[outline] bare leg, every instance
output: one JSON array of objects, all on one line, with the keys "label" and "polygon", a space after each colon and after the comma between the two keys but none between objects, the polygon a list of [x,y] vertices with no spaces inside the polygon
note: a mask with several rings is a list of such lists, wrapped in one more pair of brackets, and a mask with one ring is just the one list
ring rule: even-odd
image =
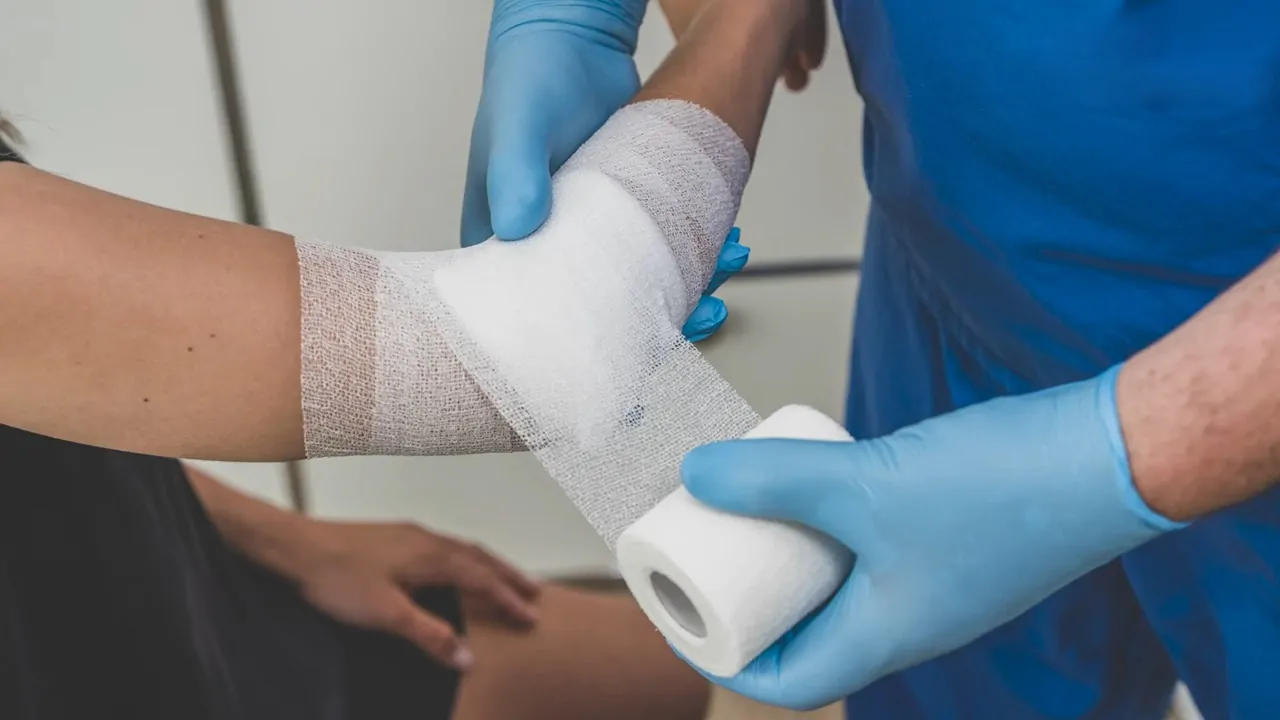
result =
[{"label": "bare leg", "polygon": [[535,630],[523,632],[489,620],[482,608],[465,605],[469,641],[477,657],[474,668],[463,678],[453,720],[654,720],[702,720],[708,712],[709,684],[676,657],[628,595],[587,592],[548,584],[538,602],[539,621]]}]

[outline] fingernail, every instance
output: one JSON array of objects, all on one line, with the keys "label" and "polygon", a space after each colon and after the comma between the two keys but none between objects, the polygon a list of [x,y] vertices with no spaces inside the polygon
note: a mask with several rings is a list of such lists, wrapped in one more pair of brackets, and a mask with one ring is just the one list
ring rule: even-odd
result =
[{"label": "fingernail", "polygon": [[723,250],[722,257],[722,266],[728,266],[724,269],[735,270],[739,270],[745,266],[750,255],[750,248],[740,244],[735,244]]},{"label": "fingernail", "polygon": [[711,322],[715,327],[718,327],[726,321],[728,312],[727,305],[720,301],[715,307],[712,313]]},{"label": "fingernail", "polygon": [[454,652],[452,658],[453,665],[459,670],[467,670],[473,665],[475,660],[474,655],[468,646],[460,644]]}]

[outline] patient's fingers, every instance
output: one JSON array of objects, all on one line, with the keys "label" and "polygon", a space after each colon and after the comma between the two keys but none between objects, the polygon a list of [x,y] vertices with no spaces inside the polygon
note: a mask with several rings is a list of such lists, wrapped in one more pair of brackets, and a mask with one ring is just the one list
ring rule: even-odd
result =
[{"label": "patient's fingers", "polygon": [[477,596],[491,603],[507,620],[523,626],[535,623],[537,618],[532,603],[538,592],[536,583],[506,563],[498,559],[480,547],[423,531],[424,536],[429,540],[415,556],[414,565],[407,569],[405,580],[414,585],[451,585],[469,594]]},{"label": "patient's fingers", "polygon": [[464,640],[456,634],[449,623],[425,611],[417,605],[404,593],[388,596],[388,604],[382,615],[379,629],[401,636],[444,664],[461,671],[468,670],[474,662],[474,655]]}]

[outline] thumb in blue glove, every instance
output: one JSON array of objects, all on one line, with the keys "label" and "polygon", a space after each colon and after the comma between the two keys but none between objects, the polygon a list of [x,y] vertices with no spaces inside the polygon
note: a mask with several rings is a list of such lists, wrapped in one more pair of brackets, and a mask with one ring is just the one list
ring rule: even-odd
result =
[{"label": "thumb in blue glove", "polygon": [[633,56],[646,4],[644,0],[497,0],[494,6],[487,49],[482,94],[472,132],[461,228],[462,246],[474,245],[495,235],[506,240],[522,239],[539,228],[549,215],[551,200],[550,175],[640,88]]},{"label": "thumb in blue glove", "polygon": [[[505,240],[519,240],[535,232],[549,217],[551,206],[551,176],[603,123],[638,91],[640,84],[633,56],[646,5],[645,0],[496,0],[487,45],[483,90],[472,131],[461,225],[461,244],[468,247],[496,236]],[[723,325],[728,313],[723,302],[711,295],[721,283],[746,265],[748,250],[737,242],[736,229],[721,250],[714,279],[682,329],[693,343],[706,339]]]},{"label": "thumb in blue glove", "polygon": [[1133,486],[1115,407],[1115,370],[1096,379],[1031,395],[995,400],[921,423],[884,438],[853,443],[757,440],[716,443],[690,452],[683,467],[686,486],[700,501],[730,512],[797,522],[823,531],[850,548],[858,558],[848,580],[827,604],[732,679],[716,680],[736,692],[772,704],[804,710],[828,704],[888,674],[958,648],[1020,614],[1080,575],[1178,525],[1150,510]]}]

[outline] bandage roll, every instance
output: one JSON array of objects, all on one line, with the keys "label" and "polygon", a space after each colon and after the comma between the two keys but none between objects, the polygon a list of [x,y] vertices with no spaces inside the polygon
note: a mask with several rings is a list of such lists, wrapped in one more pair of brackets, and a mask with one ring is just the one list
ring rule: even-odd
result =
[{"label": "bandage roll", "polygon": [[[621,534],[615,547],[619,568],[631,592],[659,631],[687,660],[713,676],[732,677],[830,597],[846,578],[853,562],[850,551],[824,534],[788,523],[732,515],[706,506],[680,487]],[[743,437],[853,441],[841,426],[823,414],[805,406],[787,406],[776,412]]]}]

